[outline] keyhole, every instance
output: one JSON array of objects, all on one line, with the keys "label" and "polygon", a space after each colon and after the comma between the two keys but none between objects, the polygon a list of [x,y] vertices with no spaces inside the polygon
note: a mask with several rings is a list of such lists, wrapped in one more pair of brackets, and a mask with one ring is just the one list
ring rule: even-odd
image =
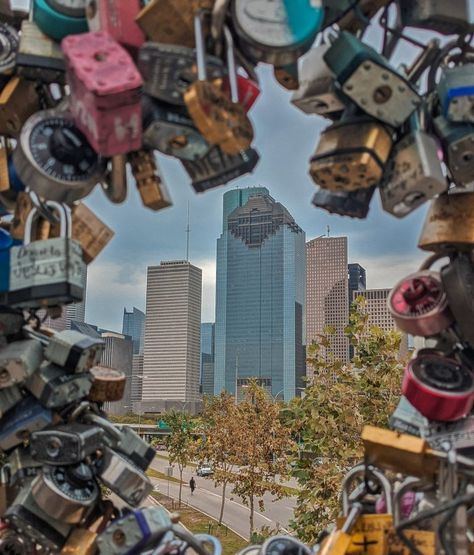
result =
[{"label": "keyhole", "polygon": [[392,90],[390,86],[386,85],[382,85],[375,90],[373,94],[373,99],[377,104],[381,104],[385,103],[389,100],[392,95]]}]

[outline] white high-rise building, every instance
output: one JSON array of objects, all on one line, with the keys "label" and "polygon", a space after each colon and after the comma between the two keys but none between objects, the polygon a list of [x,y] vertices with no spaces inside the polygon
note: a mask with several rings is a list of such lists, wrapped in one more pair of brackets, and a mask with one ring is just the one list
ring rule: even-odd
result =
[{"label": "white high-rise building", "polygon": [[170,402],[177,402],[177,407],[188,403],[199,401],[200,361],[200,341],[202,270],[185,261],[168,261],[156,266],[148,267],[147,278],[146,313],[144,347],[142,401],[145,411],[158,410],[168,407]]}]

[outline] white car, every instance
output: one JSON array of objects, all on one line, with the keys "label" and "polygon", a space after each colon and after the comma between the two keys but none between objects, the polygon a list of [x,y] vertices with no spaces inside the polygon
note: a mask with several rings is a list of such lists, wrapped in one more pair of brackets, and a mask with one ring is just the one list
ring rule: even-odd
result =
[{"label": "white car", "polygon": [[199,465],[196,471],[197,476],[203,477],[212,475],[213,471],[212,467],[208,464],[202,464],[200,465]]}]

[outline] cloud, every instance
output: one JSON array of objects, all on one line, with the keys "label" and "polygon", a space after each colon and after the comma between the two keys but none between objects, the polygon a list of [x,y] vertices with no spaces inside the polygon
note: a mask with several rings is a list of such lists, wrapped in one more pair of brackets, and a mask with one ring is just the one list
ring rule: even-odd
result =
[{"label": "cloud", "polygon": [[423,260],[427,257],[427,253],[419,251],[410,255],[388,254],[379,256],[359,257],[356,261],[366,269],[367,277],[367,288],[373,289],[380,288],[391,288],[400,280],[406,276],[417,271]]}]

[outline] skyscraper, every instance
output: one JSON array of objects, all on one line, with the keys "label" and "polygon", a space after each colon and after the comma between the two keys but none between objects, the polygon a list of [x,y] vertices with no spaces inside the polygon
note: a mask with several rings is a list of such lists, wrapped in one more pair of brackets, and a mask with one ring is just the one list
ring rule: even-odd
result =
[{"label": "skyscraper", "polygon": [[131,396],[132,380],[132,352],[133,348],[131,338],[118,333],[106,331],[100,334],[105,343],[105,347],[100,362],[101,365],[121,371],[127,376],[126,386],[123,398],[119,401],[110,403],[106,403],[106,411],[111,414],[125,414],[132,411],[132,400]]},{"label": "skyscraper", "polygon": [[[306,343],[307,347],[317,339],[318,334],[323,333],[326,326],[332,326],[335,330],[335,334],[332,338],[330,348],[326,354],[347,363],[349,356],[349,347],[348,340],[344,333],[344,329],[348,322],[348,312],[349,308],[348,289],[347,237],[319,237],[309,241],[306,245]],[[311,368],[308,368],[308,374],[311,374]]]},{"label": "skyscraper", "polygon": [[[379,289],[357,290],[353,292],[353,301],[359,296],[363,296],[366,301],[366,307],[365,309],[369,317],[367,324],[377,326],[387,331],[394,330],[398,330],[394,320],[389,310],[387,302],[388,297],[391,290],[389,287],[385,289]],[[403,333],[400,348],[400,355],[405,356],[408,351],[408,336]]]},{"label": "skyscraper", "polygon": [[240,397],[241,391],[251,377],[255,377],[270,394],[281,399],[288,400],[294,397],[298,387],[303,386],[304,367],[305,239],[305,234],[285,207],[273,199],[266,188],[261,187],[228,191],[223,198],[223,231],[217,242],[215,351],[214,393],[218,394],[224,389]]},{"label": "skyscraper", "polygon": [[356,263],[349,263],[348,266],[348,276],[349,298],[349,304],[352,304],[353,298],[353,292],[358,290],[363,291],[366,289],[366,271],[360,264]]},{"label": "skyscraper", "polygon": [[201,297],[202,283],[202,270],[185,261],[161,262],[159,266],[148,267],[147,278],[146,313],[144,347],[142,400],[147,406],[145,410],[162,410],[166,405],[165,401],[194,402],[199,400],[200,349]]},{"label": "skyscraper", "polygon": [[214,356],[215,348],[214,350],[215,336],[215,323],[201,323],[201,330],[201,391],[203,395],[214,395]]},{"label": "skyscraper", "polygon": [[123,316],[122,333],[132,337],[133,345],[133,353],[138,354],[143,352],[144,332],[145,318],[145,314],[140,310],[133,306],[133,310],[129,312],[124,308]]}]

